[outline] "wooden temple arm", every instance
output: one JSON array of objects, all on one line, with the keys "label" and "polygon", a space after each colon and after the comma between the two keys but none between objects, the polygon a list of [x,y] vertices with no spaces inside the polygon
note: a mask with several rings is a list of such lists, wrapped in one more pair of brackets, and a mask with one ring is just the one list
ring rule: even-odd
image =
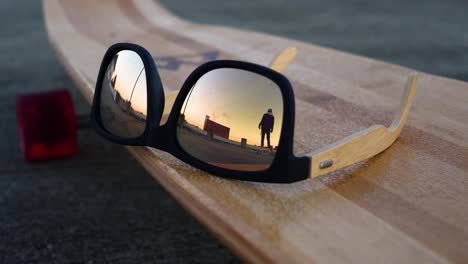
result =
[{"label": "wooden temple arm", "polygon": [[399,111],[391,124],[388,128],[381,125],[374,125],[362,131],[356,133],[334,143],[306,155],[311,158],[311,165],[310,178],[315,177],[335,171],[374,156],[388,148],[399,136],[409,114],[416,89],[417,82],[419,78],[418,74],[413,74],[408,77],[403,96],[401,100]]},{"label": "wooden temple arm", "polygon": [[269,67],[274,70],[278,72],[282,73],[286,68],[295,58],[297,54],[297,48],[293,47],[288,47],[278,54],[270,65]]}]

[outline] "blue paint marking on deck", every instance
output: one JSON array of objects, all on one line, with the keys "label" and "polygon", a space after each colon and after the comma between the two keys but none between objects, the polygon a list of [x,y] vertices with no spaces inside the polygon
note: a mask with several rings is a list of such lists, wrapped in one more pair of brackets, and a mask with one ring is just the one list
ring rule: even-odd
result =
[{"label": "blue paint marking on deck", "polygon": [[193,65],[197,66],[210,61],[215,60],[220,56],[220,52],[215,50],[216,51],[209,51],[191,55],[173,56],[166,56],[154,57],[156,63],[159,69],[164,69],[177,71],[182,65]]}]

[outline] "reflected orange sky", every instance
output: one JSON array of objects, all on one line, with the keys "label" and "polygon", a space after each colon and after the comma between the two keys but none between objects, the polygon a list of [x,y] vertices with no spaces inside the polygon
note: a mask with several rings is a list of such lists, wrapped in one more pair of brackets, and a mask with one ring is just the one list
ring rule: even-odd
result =
[{"label": "reflected orange sky", "polygon": [[[147,105],[147,101],[146,96],[147,92],[146,83],[146,74],[145,70],[141,71],[144,68],[144,64],[138,54],[132,51],[125,50],[118,52],[118,57],[114,71],[111,76],[112,79],[116,77],[115,89],[119,92],[121,96],[125,101],[129,101],[131,95],[131,104],[133,109],[146,115]],[[140,78],[137,77],[141,73]],[[138,82],[135,84],[138,78]],[[131,94],[133,89],[133,95]]]},{"label": "reflected orange sky", "polygon": [[278,145],[283,118],[283,108],[282,95],[278,86],[272,81],[260,75],[247,71],[236,69],[224,68],[226,69],[217,69],[207,73],[198,80],[190,96],[185,101],[180,113],[183,113],[185,105],[185,119],[190,123],[197,126],[202,129],[207,114],[211,120],[230,128],[230,140],[240,141],[242,137],[247,139],[247,144],[254,145],[260,145],[261,137],[261,131],[258,126],[264,114],[271,107],[275,120],[274,129],[271,135],[271,146],[277,146]]}]

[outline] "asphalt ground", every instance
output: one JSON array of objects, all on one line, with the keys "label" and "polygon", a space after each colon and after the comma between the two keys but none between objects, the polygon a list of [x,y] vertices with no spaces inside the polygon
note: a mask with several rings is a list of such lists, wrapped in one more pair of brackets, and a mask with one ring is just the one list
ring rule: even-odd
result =
[{"label": "asphalt ground", "polygon": [[[58,161],[35,163],[24,163],[18,144],[15,113],[15,94],[66,87],[72,92],[77,113],[87,113],[89,108],[55,57],[48,43],[42,16],[41,1],[3,0],[0,4],[0,229],[0,263],[236,263],[240,261],[189,215],[145,172],[123,147],[111,144],[97,136],[91,129],[83,129],[78,132],[80,151],[75,157]],[[372,57],[448,77],[468,81],[468,19],[465,15],[468,5],[466,1],[359,1],[317,0],[313,1],[257,0],[219,1],[212,0],[198,1],[164,0],[166,6],[180,16],[199,22],[213,23],[268,32]]]}]

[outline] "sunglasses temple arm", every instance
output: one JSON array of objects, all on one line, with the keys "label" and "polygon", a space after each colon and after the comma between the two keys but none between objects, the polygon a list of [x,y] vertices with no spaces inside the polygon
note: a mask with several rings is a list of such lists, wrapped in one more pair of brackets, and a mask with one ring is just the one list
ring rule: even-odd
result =
[{"label": "sunglasses temple arm", "polygon": [[285,49],[279,54],[278,54],[270,65],[270,68],[278,72],[282,73],[286,68],[295,58],[297,54],[297,48],[293,47],[289,47]]},{"label": "sunglasses temple arm", "polygon": [[362,131],[356,133],[345,138],[306,155],[311,160],[310,173],[311,178],[332,172],[372,157],[383,151],[393,144],[400,134],[409,114],[416,89],[417,82],[419,78],[418,74],[414,73],[409,76],[407,80],[404,93],[400,104],[399,111],[391,124],[388,128],[381,125],[374,125]]},{"label": "sunglasses temple arm", "polygon": [[166,118],[169,114],[175,101],[177,96],[179,92],[179,90],[175,90],[177,91],[173,91],[165,93],[165,104],[163,113],[163,117],[166,116]]}]

